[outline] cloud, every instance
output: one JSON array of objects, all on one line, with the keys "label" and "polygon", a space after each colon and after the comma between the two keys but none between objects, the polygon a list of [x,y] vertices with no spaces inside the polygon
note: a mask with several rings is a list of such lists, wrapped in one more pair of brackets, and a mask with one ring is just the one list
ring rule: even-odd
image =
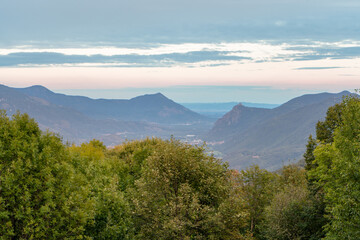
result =
[{"label": "cloud", "polygon": [[[360,42],[353,41],[331,42],[319,42],[305,41],[291,44],[265,41],[260,41],[256,42],[237,42],[215,43],[160,44],[135,47],[115,47],[111,46],[97,47],[69,48],[34,48],[30,46],[23,46],[15,48],[6,48],[0,49],[0,67],[30,67],[53,66],[76,67],[173,67],[179,66],[190,67],[216,67],[228,65],[236,63],[252,63],[310,61],[315,61],[329,59],[345,59],[360,58]],[[315,65],[304,68],[298,68],[295,70],[326,69],[332,69],[333,67]]]},{"label": "cloud", "polygon": [[239,56],[227,55],[228,52],[220,51],[194,51],[194,52],[145,55],[134,54],[122,55],[113,55],[109,56],[105,55],[66,55],[62,53],[50,52],[18,52],[5,55],[0,55],[0,66],[5,67],[11,67],[22,66],[30,67],[49,66],[54,65],[58,66],[62,65],[64,66],[97,67],[167,67],[186,64],[190,67],[194,64],[202,63],[205,66],[217,66],[224,65],[229,61],[236,61],[249,60],[252,58]]},{"label": "cloud", "polygon": [[293,70],[324,70],[331,69],[344,68],[342,67],[299,67],[301,68],[296,68]]},{"label": "cloud", "polygon": [[339,42],[331,45],[328,43],[317,43],[314,45],[305,46],[291,47],[287,50],[293,50],[303,52],[301,55],[295,56],[294,60],[299,61],[317,60],[326,59],[347,59],[356,58],[360,57],[360,42],[351,42],[353,43],[345,42],[343,43]]}]

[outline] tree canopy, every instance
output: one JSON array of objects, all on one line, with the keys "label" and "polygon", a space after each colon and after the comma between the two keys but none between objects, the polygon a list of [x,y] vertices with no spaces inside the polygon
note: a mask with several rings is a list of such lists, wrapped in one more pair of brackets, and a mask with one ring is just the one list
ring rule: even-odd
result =
[{"label": "tree canopy", "polygon": [[27,115],[14,114],[10,120],[2,110],[0,116],[0,235],[6,239],[42,239],[47,238],[58,239],[65,238],[74,239],[83,237],[84,226],[92,214],[93,203],[89,195],[89,191],[82,182],[80,177],[74,170],[70,156],[60,138],[50,133],[42,133],[34,120]]},{"label": "tree canopy", "polygon": [[341,124],[335,129],[334,133],[333,142],[329,143],[325,142],[317,147],[315,151],[315,163],[318,166],[309,173],[313,176],[317,176],[317,184],[321,185],[324,191],[326,204],[326,210],[328,214],[329,222],[326,226],[326,239],[357,239],[360,234],[360,187],[359,183],[360,161],[360,146],[359,142],[360,136],[360,99],[355,96],[344,98],[341,116]]},{"label": "tree canopy", "polygon": [[255,165],[240,171],[229,169],[228,165],[207,152],[206,146],[192,146],[175,139],[164,140],[155,138],[127,142],[109,149],[101,142],[95,139],[80,145],[64,144],[59,136],[50,132],[42,132],[36,122],[27,115],[18,113],[8,118],[5,111],[0,111],[0,239],[244,239],[279,239],[283,240],[304,239],[357,239],[360,234],[360,99],[354,95],[345,98],[342,103],[329,108],[326,118],[316,125],[316,138],[310,136],[304,156],[306,165],[304,169],[294,165],[284,166],[276,172],[270,172]]}]

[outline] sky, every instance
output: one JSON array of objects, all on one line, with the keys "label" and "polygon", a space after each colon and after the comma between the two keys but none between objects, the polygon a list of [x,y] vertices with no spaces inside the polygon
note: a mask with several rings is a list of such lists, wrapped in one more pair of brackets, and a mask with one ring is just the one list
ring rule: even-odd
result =
[{"label": "sky", "polygon": [[236,101],[281,103],[299,95],[326,91],[335,92],[360,88],[360,8],[360,2],[355,0],[198,0],[155,0],[151,1],[145,0],[51,0],[0,0],[0,84],[16,87],[25,87],[33,85],[42,85],[56,92],[100,98],[129,98],[144,94],[160,92],[178,102],[221,102]]}]

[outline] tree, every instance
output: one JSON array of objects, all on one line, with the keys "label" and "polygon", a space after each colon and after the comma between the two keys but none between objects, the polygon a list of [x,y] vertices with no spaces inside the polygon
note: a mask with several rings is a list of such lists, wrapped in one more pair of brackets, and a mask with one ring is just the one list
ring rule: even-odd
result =
[{"label": "tree", "polygon": [[262,235],[267,239],[295,240],[306,239],[321,239],[322,234],[321,229],[322,223],[318,221],[318,211],[316,202],[312,198],[307,186],[305,170],[290,164],[289,166],[285,166],[281,169],[278,184],[279,189],[275,194],[269,205],[265,209],[265,214],[264,221],[261,227]]},{"label": "tree", "polygon": [[316,140],[310,134],[306,148],[306,152],[304,154],[305,164],[306,162],[305,169],[308,171],[316,167],[313,162],[315,158],[314,155],[314,151],[317,145],[317,142],[326,143],[333,143],[334,133],[335,129],[341,125],[342,119],[342,112],[344,107],[344,103],[339,103],[328,108],[325,119],[324,121],[318,121],[316,125]]},{"label": "tree", "polygon": [[308,139],[308,142],[306,146],[306,151],[303,156],[305,161],[305,168],[308,172],[311,169],[315,168],[314,163],[313,163],[315,159],[314,152],[315,149],[317,145],[316,139],[313,138],[311,134]]},{"label": "tree", "polygon": [[343,99],[343,107],[341,117],[342,121],[334,133],[334,139],[333,143],[326,143],[316,148],[315,153],[315,163],[319,166],[310,173],[319,178],[318,182],[323,188],[325,196],[326,206],[329,222],[326,226],[326,239],[358,239],[360,232],[360,187],[359,183],[360,161],[360,146],[359,142],[360,136],[360,99],[354,95]]},{"label": "tree", "polygon": [[[173,139],[166,141],[158,140],[148,156],[142,163],[141,176],[135,180],[133,187],[128,189],[133,206],[134,216],[134,223],[138,239],[230,239],[228,238],[239,239],[243,236],[240,232],[242,221],[245,217],[243,202],[239,201],[232,195],[234,188],[230,180],[230,175],[227,166],[211,156],[207,155],[202,147],[196,147],[185,144]],[[230,215],[230,209],[234,212]],[[239,223],[235,225],[231,223]]]},{"label": "tree", "polygon": [[243,193],[244,197],[249,213],[249,225],[248,223],[250,233],[256,236],[259,234],[258,226],[263,219],[264,215],[264,209],[270,202],[274,193],[275,188],[275,175],[268,171],[260,168],[256,165],[255,165],[241,171],[241,175],[240,179]]},{"label": "tree", "polygon": [[131,239],[133,235],[133,228],[130,215],[129,205],[123,193],[119,187],[119,180],[117,175],[117,171],[119,163],[117,159],[107,157],[107,150],[103,143],[97,140],[93,140],[88,143],[84,143],[79,146],[74,145],[69,148],[72,158],[72,162],[77,174],[81,175],[89,186],[91,192],[89,197],[95,201],[94,208],[94,217],[88,221],[85,227],[85,235],[95,239]]},{"label": "tree", "polygon": [[223,230],[222,239],[243,239],[250,240],[254,238],[251,235],[248,230],[249,214],[246,201],[244,197],[244,193],[242,188],[240,179],[241,177],[240,173],[236,170],[229,170],[228,174],[230,185],[230,190],[226,199],[220,205],[218,210],[220,214],[221,218],[220,220],[223,224]]},{"label": "tree", "polygon": [[92,215],[93,202],[88,198],[89,191],[78,176],[72,167],[71,159],[60,138],[50,133],[42,133],[35,121],[26,114],[22,115],[18,113],[9,118],[4,111],[0,111],[0,235],[5,239],[62,239],[66,238],[71,239],[83,238],[84,227]]},{"label": "tree", "polygon": [[338,103],[333,106],[329,107],[327,111],[326,116],[324,121],[319,121],[316,126],[316,135],[318,140],[325,143],[329,143],[333,142],[334,134],[335,129],[341,125],[342,119],[342,112],[344,107],[344,103]]},{"label": "tree", "polygon": [[274,196],[274,198],[271,203],[266,209],[265,214],[265,236],[269,239],[297,240],[304,239],[311,239],[311,225],[310,225],[313,211],[313,207],[311,203],[308,199],[308,194],[306,186],[304,187],[290,185],[285,188]]},{"label": "tree", "polygon": [[130,142],[126,142],[120,145],[116,146],[112,149],[106,151],[106,157],[109,159],[113,159],[114,163],[113,168],[117,175],[118,179],[118,186],[120,190],[125,192],[127,189],[133,187],[136,181],[141,177],[142,173],[143,166],[148,158],[153,154],[159,144],[163,141],[157,138],[148,138],[140,141],[136,140]]},{"label": "tree", "polygon": [[[320,234],[323,230],[323,226],[325,226],[328,222],[325,216],[325,204],[323,186],[319,178],[320,175],[314,173],[315,169],[320,170],[324,172],[329,170],[331,166],[331,158],[322,158],[322,160],[318,159],[316,162],[314,153],[316,148],[322,148],[324,144],[331,144],[334,140],[334,133],[336,129],[342,124],[342,113],[345,106],[344,101],[328,108],[326,116],[324,121],[319,121],[316,125],[316,140],[310,135],[304,156],[305,162],[305,168],[307,171],[308,188],[310,192],[313,203],[317,213],[317,217],[314,219],[313,226],[319,226],[318,232],[318,236],[323,237],[324,233]],[[318,165],[321,160],[323,163],[328,162],[320,167]]]}]

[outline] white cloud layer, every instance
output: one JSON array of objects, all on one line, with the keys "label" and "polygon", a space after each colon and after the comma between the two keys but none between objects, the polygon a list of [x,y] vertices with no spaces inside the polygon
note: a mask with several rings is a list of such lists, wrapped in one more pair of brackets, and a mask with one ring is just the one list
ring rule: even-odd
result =
[{"label": "white cloud layer", "polygon": [[[53,53],[66,55],[63,64],[65,66],[73,65],[80,66],[120,66],[133,65],[137,63],[135,59],[127,60],[126,56],[135,56],[146,59],[154,60],[150,64],[162,63],[172,63],[172,65],[176,65],[177,60],[172,58],[171,54],[192,54],[188,56],[188,61],[193,62],[196,67],[200,61],[217,61],[216,64],[227,64],[234,61],[246,63],[251,62],[291,61],[306,56],[309,58],[313,58],[317,56],[331,56],[338,54],[341,59],[341,53],[334,53],[337,49],[346,48],[353,48],[360,47],[360,41],[345,40],[338,42],[329,42],[307,41],[300,44],[280,43],[275,43],[266,41],[246,42],[200,43],[166,44],[159,44],[156,46],[134,48],[124,48],[109,46],[82,48],[34,48],[30,46],[22,46],[10,48],[4,48],[0,49],[0,57],[15,54],[24,54]],[[216,52],[219,57],[239,57],[239,59],[213,59],[217,57],[208,60],[204,55],[202,59],[194,59],[193,53],[209,53]],[[105,59],[100,59],[97,63],[95,58],[90,62],[71,62],[66,62],[66,56],[70,57],[74,56],[93,57],[109,57]],[[19,63],[19,66],[39,66],[39,63]],[[52,65],[61,66],[63,63],[46,63],[46,59],[44,59],[44,66]],[[122,56],[121,62],[117,59],[111,57],[116,57]],[[164,54],[164,58],[158,58]]]}]

